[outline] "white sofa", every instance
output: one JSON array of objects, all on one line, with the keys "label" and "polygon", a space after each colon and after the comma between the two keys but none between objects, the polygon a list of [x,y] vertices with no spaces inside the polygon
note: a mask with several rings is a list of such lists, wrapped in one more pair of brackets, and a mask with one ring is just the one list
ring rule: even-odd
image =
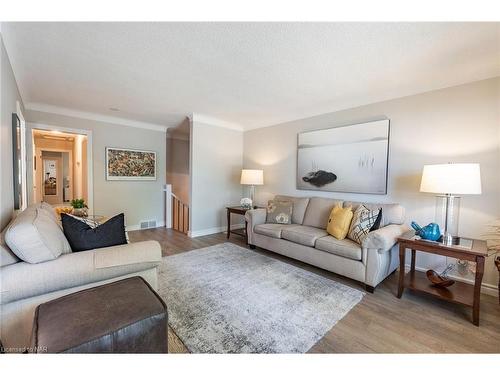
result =
[{"label": "white sofa", "polygon": [[[248,239],[249,247],[258,247],[278,253],[350,278],[364,283],[367,291],[373,292],[376,286],[398,267],[398,260],[397,237],[410,229],[404,222],[404,208],[398,204],[380,204],[343,201],[316,197],[308,198],[284,196],[277,195],[274,199],[283,200],[289,200],[293,201],[292,224],[266,224],[266,209],[254,209],[246,212]],[[338,240],[326,232],[326,227],[330,212],[336,204],[341,204],[345,207],[352,206],[354,210],[361,204],[365,205],[368,209],[375,209],[382,208],[382,217],[380,229],[370,232],[361,245],[348,239]]]},{"label": "white sofa", "polygon": [[[19,351],[28,346],[31,333],[34,311],[39,304],[73,292],[137,275],[142,277],[157,290],[157,268],[161,260],[161,248],[157,241],[148,241],[73,253],[65,241],[64,235],[50,206],[42,204],[30,207],[13,219],[1,236],[0,250],[0,338],[4,347]],[[11,238],[14,232],[17,247],[25,247],[31,251],[31,259],[35,259],[36,263],[28,263],[18,258],[5,243],[4,236],[10,228]],[[51,249],[53,260],[39,261],[33,247],[37,244],[42,247]],[[19,254],[22,249],[16,248]]]}]

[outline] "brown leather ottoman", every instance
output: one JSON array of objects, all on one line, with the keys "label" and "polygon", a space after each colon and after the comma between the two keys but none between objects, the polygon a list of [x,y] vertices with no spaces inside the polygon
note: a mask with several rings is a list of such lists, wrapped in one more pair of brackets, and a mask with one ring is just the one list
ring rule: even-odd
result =
[{"label": "brown leather ottoman", "polygon": [[145,280],[140,277],[133,277],[112,283],[77,292],[42,304],[37,307],[35,314],[31,344],[35,352],[44,353],[167,353],[167,309],[164,302]]}]

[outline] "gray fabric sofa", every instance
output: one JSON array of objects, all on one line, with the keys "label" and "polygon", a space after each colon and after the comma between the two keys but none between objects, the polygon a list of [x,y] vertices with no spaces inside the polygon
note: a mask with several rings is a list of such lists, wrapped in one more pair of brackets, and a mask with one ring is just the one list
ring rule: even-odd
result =
[{"label": "gray fabric sofa", "polygon": [[[367,290],[373,292],[376,286],[398,267],[398,250],[396,245],[397,237],[410,229],[404,223],[404,208],[398,204],[380,204],[343,201],[319,197],[303,198],[277,195],[275,199],[293,201],[292,224],[266,224],[266,209],[255,209],[247,211],[245,216],[247,222],[248,242],[251,247],[255,246],[281,254],[364,283]],[[382,217],[380,229],[370,232],[361,245],[348,239],[338,240],[326,232],[327,221],[332,208],[339,203],[345,207],[350,205],[355,210],[361,203],[370,209],[382,208]]]},{"label": "gray fabric sofa", "polygon": [[[29,345],[35,308],[40,304],[74,292],[133,276],[141,276],[155,289],[157,289],[157,268],[161,261],[161,249],[159,243],[154,240],[73,253],[67,244],[61,228],[47,205],[29,206],[15,218],[2,233],[0,245],[0,338],[5,348],[15,348],[20,351]],[[5,243],[4,236],[10,230],[16,237],[17,253],[21,254],[20,250],[25,250],[20,256],[30,256],[33,260],[30,264],[18,258]],[[45,260],[39,259],[41,254],[49,252],[53,259]]]}]

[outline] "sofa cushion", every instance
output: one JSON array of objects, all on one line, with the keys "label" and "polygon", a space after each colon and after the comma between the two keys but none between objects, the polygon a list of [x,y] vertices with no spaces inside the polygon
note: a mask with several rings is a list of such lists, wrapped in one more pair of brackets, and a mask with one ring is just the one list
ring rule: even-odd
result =
[{"label": "sofa cushion", "polygon": [[332,236],[328,236],[320,238],[316,241],[315,248],[321,250],[328,252],[332,254],[341,256],[347,258],[357,260],[362,260],[362,250],[359,244],[351,240],[347,239],[339,240]]},{"label": "sofa cushion", "polygon": [[20,260],[8,247],[4,240],[5,230],[0,234],[0,267],[6,266],[12,264],[19,262]]},{"label": "sofa cushion", "polygon": [[314,247],[316,240],[319,238],[327,236],[328,234],[325,230],[314,227],[302,225],[303,226],[296,226],[283,228],[281,236],[284,239],[307,246]]},{"label": "sofa cushion", "polygon": [[310,199],[309,198],[285,196],[286,195],[278,195],[273,199],[279,200],[292,201],[293,205],[292,216],[292,224],[303,224],[304,216]]},{"label": "sofa cushion", "polygon": [[34,265],[24,262],[17,263],[2,269],[2,281],[0,285],[0,303],[4,304],[19,300],[74,287],[101,281],[149,269],[158,266],[161,261],[161,247],[157,241],[145,241],[101,249],[64,254],[52,261]]},{"label": "sofa cushion", "polygon": [[71,252],[70,246],[61,228],[49,213],[43,209],[38,207],[33,209],[29,208],[19,214],[9,225],[5,234],[5,241],[11,250],[21,259],[29,263],[38,263],[55,259],[63,253],[67,253]]},{"label": "sofa cushion", "polygon": [[291,224],[292,219],[292,215],[293,203],[290,201],[268,200],[267,210],[266,223],[283,224]]},{"label": "sofa cushion", "polygon": [[390,224],[395,224],[399,225],[404,224],[405,218],[405,210],[400,204],[396,203],[363,203],[359,202],[345,201],[343,207],[352,206],[354,212],[362,203],[368,209],[373,211],[382,208],[382,216],[380,226],[380,228],[384,227]]},{"label": "sofa cushion", "polygon": [[324,198],[316,197],[311,198],[307,207],[303,222],[303,225],[315,227],[325,229],[327,226],[329,216],[334,206],[340,204],[341,206],[343,202],[339,200]]},{"label": "sofa cushion", "polygon": [[266,235],[266,236],[280,239],[281,237],[282,231],[284,228],[288,228],[298,226],[295,224],[288,225],[284,224],[277,224],[268,223],[264,224],[260,224],[255,226],[254,228],[254,232],[259,234]]}]

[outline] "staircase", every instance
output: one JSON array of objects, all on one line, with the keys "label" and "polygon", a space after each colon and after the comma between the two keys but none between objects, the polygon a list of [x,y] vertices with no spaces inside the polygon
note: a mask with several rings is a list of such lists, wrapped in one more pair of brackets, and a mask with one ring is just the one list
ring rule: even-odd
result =
[{"label": "staircase", "polygon": [[172,193],[171,195],[172,203],[172,229],[179,231],[185,234],[187,234],[189,230],[189,206],[180,200],[176,195]]}]

